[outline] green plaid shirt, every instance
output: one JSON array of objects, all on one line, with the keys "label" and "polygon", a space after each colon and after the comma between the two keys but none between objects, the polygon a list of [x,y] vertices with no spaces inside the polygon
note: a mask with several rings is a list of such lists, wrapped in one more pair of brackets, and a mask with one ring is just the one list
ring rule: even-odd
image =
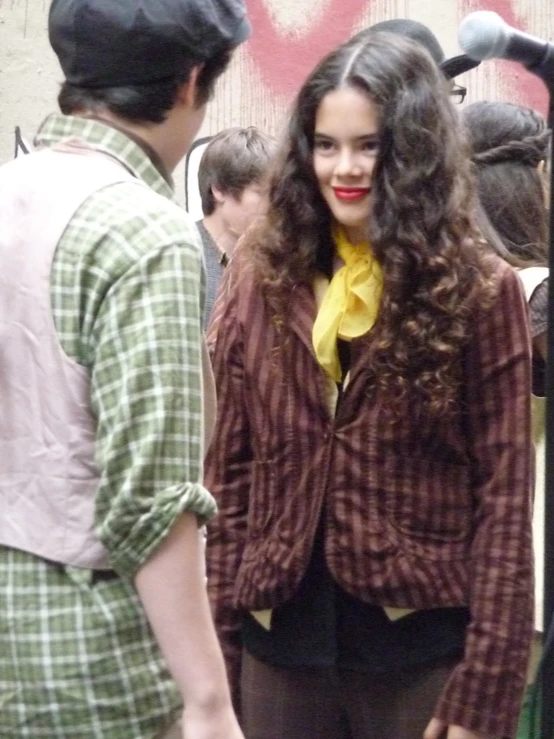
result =
[{"label": "green plaid shirt", "polygon": [[182,511],[195,512],[203,520],[216,512],[212,497],[201,485],[202,430],[201,341],[203,282],[201,246],[195,224],[173,200],[172,187],[142,147],[117,130],[97,121],[55,115],[46,120],[37,137],[37,145],[52,145],[73,135],[84,139],[95,148],[116,158],[150,188],[121,183],[95,193],[77,210],[56,250],[51,281],[53,313],[63,350],[91,372],[91,404],[97,419],[97,459],[101,473],[96,510],[97,533],[109,553],[115,573],[104,575],[47,562],[25,552],[0,547],[0,739],[154,739],[181,712],[180,698],[159,651],[131,582],[133,574],[162,541]]}]

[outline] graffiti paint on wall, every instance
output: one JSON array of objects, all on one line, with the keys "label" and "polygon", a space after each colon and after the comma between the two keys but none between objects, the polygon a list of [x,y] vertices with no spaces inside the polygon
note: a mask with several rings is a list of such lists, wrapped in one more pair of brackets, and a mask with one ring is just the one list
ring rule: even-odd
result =
[{"label": "graffiti paint on wall", "polygon": [[274,93],[288,95],[294,92],[299,83],[317,63],[324,53],[351,37],[361,16],[373,4],[373,0],[351,0],[347,3],[342,0],[330,0],[315,17],[307,30],[299,33],[281,32],[265,3],[253,1],[247,4],[254,31],[252,38],[249,43],[249,52],[260,73],[263,80]]},{"label": "graffiti paint on wall", "polygon": [[[300,27],[292,26],[274,12],[275,0],[246,0],[254,31],[253,37],[246,46],[245,55],[257,74],[257,85],[264,88],[266,98],[279,99],[284,110],[304,79],[322,56],[335,46],[347,39],[360,27],[360,20],[371,14],[377,4],[376,0],[333,0],[319,1],[318,7]],[[501,90],[500,96],[533,107],[545,113],[547,104],[546,91],[541,81],[518,65],[502,61],[485,63],[472,79],[486,73],[495,78],[495,86]],[[528,25],[521,9],[523,4],[514,0],[455,0],[459,19],[471,12],[482,9],[493,10],[501,15],[509,25],[526,30]],[[202,148],[193,150],[187,158],[185,170],[185,190],[187,206],[194,212],[195,217],[200,217],[200,204],[197,188],[197,168]],[[255,105],[248,108],[251,118],[241,121],[239,125],[260,124],[261,111]],[[417,19],[417,12],[411,15]]]},{"label": "graffiti paint on wall", "polygon": [[[218,91],[217,102],[211,106],[202,139],[196,143],[185,164],[185,192],[188,208],[197,219],[201,216],[197,184],[198,165],[207,135],[232,125],[257,125],[271,133],[277,133],[290,99],[319,58],[366,23],[370,17],[375,21],[393,17],[430,18],[432,27],[442,41],[445,33],[454,38],[456,21],[468,13],[482,9],[497,11],[510,25],[549,38],[554,34],[554,6],[551,0],[246,0],[255,34],[235,60]],[[31,136],[42,119],[53,108],[60,72],[47,42],[46,19],[50,0],[0,0],[0,163],[14,155],[14,127],[19,124],[24,135]],[[541,82],[518,65],[502,62],[487,63],[468,75],[469,100],[481,97],[507,99],[527,104],[545,113],[547,94]],[[434,9],[443,13],[446,6],[449,10],[449,25],[441,28],[438,19],[433,23]],[[26,140],[20,135],[15,154],[24,153]]]},{"label": "graffiti paint on wall", "polygon": [[[19,27],[20,31],[24,37],[27,35],[30,5],[29,0],[0,0],[0,12],[8,9],[13,12],[19,11],[21,19]],[[43,0],[42,5],[42,10],[46,11],[46,4]]]},{"label": "graffiti paint on wall", "polygon": [[32,146],[30,142],[26,140],[19,126],[16,126],[14,136],[15,140],[14,153],[14,159],[21,155],[28,154],[32,150]]},{"label": "graffiti paint on wall", "polygon": [[[260,73],[261,80],[274,94],[288,96],[294,93],[300,82],[316,64],[323,54],[352,35],[363,15],[367,16],[376,4],[376,0],[327,0],[308,28],[296,34],[289,29],[280,30],[267,4],[258,0],[246,0],[255,33],[248,45],[248,54]],[[518,66],[507,62],[494,63],[504,87],[511,88],[513,92],[512,98],[544,112],[546,108],[546,90],[541,82]],[[523,4],[514,0],[457,0],[459,19],[471,12],[484,9],[495,11],[510,25],[523,30],[528,30],[528,24],[521,10]],[[417,19],[417,12],[410,16]]]},{"label": "graffiti paint on wall", "polygon": [[[457,22],[467,13],[480,9],[492,9],[502,15],[509,24],[542,35],[548,35],[544,29],[554,28],[554,8],[551,0],[246,0],[254,31],[253,37],[236,56],[229,71],[219,86],[217,100],[209,109],[205,125],[200,135],[204,137],[232,125],[244,126],[254,124],[274,135],[279,133],[291,99],[310,70],[325,53],[369,23],[393,17],[410,17],[428,22],[444,44],[454,53]],[[54,108],[60,72],[47,41],[46,23],[49,0],[0,0],[0,162],[13,156],[13,129],[18,123],[27,136],[32,136],[42,118]],[[546,111],[546,93],[541,82],[518,65],[502,62],[488,62],[467,75],[468,101],[480,98],[515,100]]]}]

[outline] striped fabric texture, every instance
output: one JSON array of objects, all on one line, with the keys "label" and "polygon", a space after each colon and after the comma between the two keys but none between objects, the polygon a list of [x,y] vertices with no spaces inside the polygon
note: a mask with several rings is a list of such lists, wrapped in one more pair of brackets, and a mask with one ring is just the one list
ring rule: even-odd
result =
[{"label": "striped fabric texture", "polygon": [[498,296],[492,309],[475,308],[472,335],[459,357],[462,382],[457,411],[446,419],[417,416],[408,398],[400,420],[393,424],[386,412],[389,399],[373,389],[366,359],[372,332],[352,342],[351,375],[334,418],[328,408],[325,377],[313,354],[311,335],[317,307],[311,289],[297,285],[292,294],[287,326],[277,326],[248,265],[237,256],[226,270],[209,335],[219,400],[219,425],[206,465],[206,484],[216,498],[220,512],[208,530],[209,589],[237,702],[239,688],[241,611],[273,608],[288,600],[305,572],[318,522],[324,516],[326,560],[333,577],[349,593],[369,603],[392,607],[422,609],[447,606],[469,606],[471,613],[464,659],[451,675],[433,715],[488,737],[515,737],[533,625],[531,517],[530,342],[526,303],[518,277],[510,267],[497,261]]}]

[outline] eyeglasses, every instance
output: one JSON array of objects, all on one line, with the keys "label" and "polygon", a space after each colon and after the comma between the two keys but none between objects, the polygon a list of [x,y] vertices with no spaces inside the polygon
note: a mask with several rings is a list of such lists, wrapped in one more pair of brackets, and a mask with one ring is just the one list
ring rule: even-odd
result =
[{"label": "eyeglasses", "polygon": [[468,90],[464,87],[459,85],[453,85],[450,91],[450,96],[454,98],[454,104],[460,104],[464,102]]}]

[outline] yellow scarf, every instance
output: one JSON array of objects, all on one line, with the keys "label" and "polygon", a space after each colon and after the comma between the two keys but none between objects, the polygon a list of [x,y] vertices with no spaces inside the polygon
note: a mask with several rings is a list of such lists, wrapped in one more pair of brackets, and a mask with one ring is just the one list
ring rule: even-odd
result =
[{"label": "yellow scarf", "polygon": [[381,268],[372,253],[368,241],[355,245],[350,243],[342,228],[334,228],[333,235],[339,257],[344,261],[344,265],[334,275],[330,282],[320,307],[313,327],[312,340],[318,362],[329,375],[337,382],[341,382],[342,376],[337,346],[337,338],[349,341],[366,333],[372,328],[377,317],[382,290],[383,281]]}]

